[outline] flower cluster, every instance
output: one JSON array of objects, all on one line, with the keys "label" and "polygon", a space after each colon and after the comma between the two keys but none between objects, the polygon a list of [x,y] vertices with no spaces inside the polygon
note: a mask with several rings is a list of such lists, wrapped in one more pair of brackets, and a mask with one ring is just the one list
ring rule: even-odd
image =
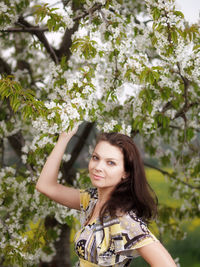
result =
[{"label": "flower cluster", "polygon": [[7,7],[4,3],[0,3],[0,12],[2,13],[6,13],[8,8]]},{"label": "flower cluster", "polygon": [[0,138],[3,138],[11,136],[17,133],[21,128],[22,123],[20,122],[22,121],[18,120],[17,121],[12,117],[10,121],[7,122],[3,120],[4,121],[0,121]]},{"label": "flower cluster", "polygon": [[166,25],[164,26],[170,25],[168,26],[172,27],[174,26],[183,28],[184,26],[184,24],[182,18],[179,13],[177,14],[175,13],[176,9],[175,2],[174,0],[169,1],[157,0],[156,1],[152,0],[145,0],[149,14],[151,14],[153,19],[159,24]]},{"label": "flower cluster", "polygon": [[[6,251],[6,256],[12,256],[13,250],[17,252],[19,257],[30,263],[38,263],[40,259],[46,260],[50,261],[55,254],[55,249],[52,243],[46,244],[42,241],[41,237],[44,233],[45,230],[42,223],[37,224],[50,213],[55,214],[55,218],[62,224],[67,222],[67,217],[78,216],[60,205],[51,202],[46,198],[42,201],[41,195],[35,189],[35,184],[28,178],[32,175],[27,170],[23,177],[17,175],[16,169],[9,167],[1,168],[0,175],[0,186],[1,206],[0,210],[1,214],[6,214],[1,217],[0,224],[0,237],[1,241],[0,246],[1,251]],[[42,252],[42,245],[49,245],[52,252],[50,254]],[[34,236],[34,240],[31,240],[31,236],[27,233],[31,230],[38,232]],[[54,229],[59,237],[59,226]],[[34,245],[38,242],[41,244],[40,247]],[[30,226],[32,222],[36,226]],[[9,217],[5,216],[9,213]],[[24,231],[24,235],[20,234]],[[27,211],[29,214],[27,217]]]},{"label": "flower cluster", "polygon": [[9,5],[7,1],[6,5],[5,3],[0,3],[0,19],[1,17],[0,24],[0,30],[5,30],[13,24],[18,20],[19,15],[16,9],[16,7],[13,3],[9,3]]},{"label": "flower cluster", "polygon": [[66,25],[66,28],[70,29],[73,28],[74,24],[74,21],[72,15],[73,17],[73,12],[71,7],[69,6],[68,5],[65,9],[66,12],[64,16],[63,15],[63,20]]}]

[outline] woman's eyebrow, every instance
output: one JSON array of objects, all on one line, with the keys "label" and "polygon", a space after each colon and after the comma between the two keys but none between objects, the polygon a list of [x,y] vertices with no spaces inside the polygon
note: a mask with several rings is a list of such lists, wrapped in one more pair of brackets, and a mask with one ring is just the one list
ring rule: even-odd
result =
[{"label": "woman's eyebrow", "polygon": [[[118,159],[114,158],[104,158],[107,160],[111,160],[118,161]],[[100,159],[101,157],[97,152],[93,152],[93,156],[95,153]]]},{"label": "woman's eyebrow", "polygon": [[112,161],[116,161],[117,163],[118,159],[112,158],[107,158],[106,160]]}]

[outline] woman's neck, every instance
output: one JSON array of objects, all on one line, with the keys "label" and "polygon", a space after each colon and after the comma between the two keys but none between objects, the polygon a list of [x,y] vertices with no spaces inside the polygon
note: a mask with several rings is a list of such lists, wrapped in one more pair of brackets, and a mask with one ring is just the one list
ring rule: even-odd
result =
[{"label": "woman's neck", "polygon": [[98,194],[98,204],[101,206],[103,206],[109,199],[112,192],[113,191],[109,188],[97,188]]}]

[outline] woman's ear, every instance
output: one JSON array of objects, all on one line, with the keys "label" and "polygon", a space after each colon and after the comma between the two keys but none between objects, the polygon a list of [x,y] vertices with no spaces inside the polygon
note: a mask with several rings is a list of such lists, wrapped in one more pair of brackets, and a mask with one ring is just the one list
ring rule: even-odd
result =
[{"label": "woman's ear", "polygon": [[128,179],[129,174],[128,173],[124,173],[122,177],[122,180],[126,179],[127,177]]}]

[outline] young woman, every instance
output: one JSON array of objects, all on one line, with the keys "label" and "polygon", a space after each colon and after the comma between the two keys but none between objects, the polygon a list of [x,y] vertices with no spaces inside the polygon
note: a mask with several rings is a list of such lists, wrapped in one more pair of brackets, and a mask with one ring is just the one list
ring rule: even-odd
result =
[{"label": "young woman", "polygon": [[44,166],[36,186],[37,190],[44,194],[53,200],[70,208],[80,210],[82,215],[82,229],[76,234],[75,243],[75,250],[79,257],[81,267],[104,266],[128,266],[134,257],[141,255],[151,267],[175,267],[176,265],[167,251],[151,232],[147,228],[146,223],[156,215],[156,198],[147,182],[145,175],[144,168],[139,152],[131,138],[125,135],[117,133],[105,133],[101,134],[98,140],[89,163],[89,174],[93,187],[86,190],[81,190],[61,185],[57,182],[57,178],[60,165],[66,146],[76,130],[70,132],[61,134],[53,150],[47,160]]}]

